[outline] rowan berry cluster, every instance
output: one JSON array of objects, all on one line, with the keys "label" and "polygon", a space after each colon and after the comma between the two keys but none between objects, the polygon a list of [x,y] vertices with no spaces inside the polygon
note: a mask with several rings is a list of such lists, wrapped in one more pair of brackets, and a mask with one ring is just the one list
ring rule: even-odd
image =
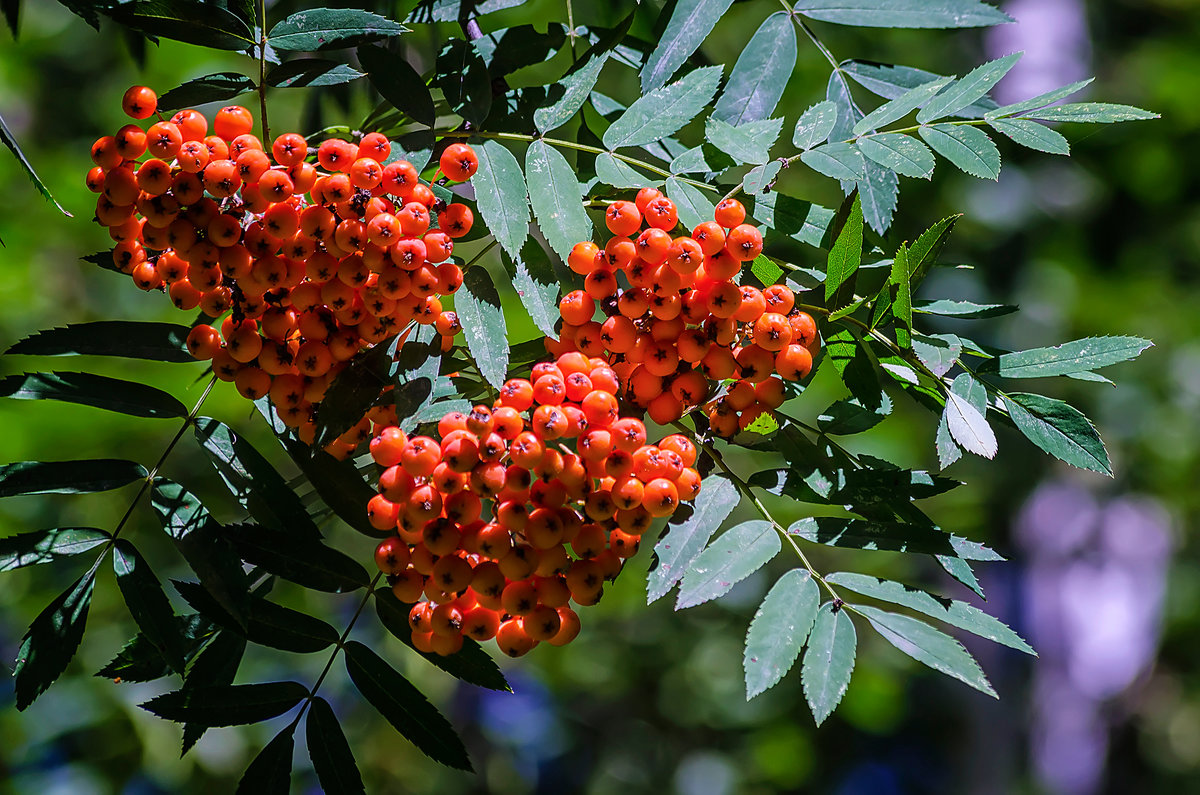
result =
[{"label": "rowan berry cluster", "polygon": [[[211,125],[199,111],[183,109],[167,120],[160,117],[146,130],[132,123],[94,142],[87,186],[98,195],[96,217],[114,239],[113,262],[143,290],[164,290],[179,310],[196,309],[221,322],[195,325],[186,342],[195,357],[212,361],[213,372],[251,400],[270,394],[280,419],[311,443],[314,411],[331,380],[355,354],[415,323],[435,325],[446,347],[460,328],[454,312],[443,311],[440,297],[455,292],[462,283],[462,270],[450,259],[454,240],[470,231],[474,219],[468,206],[441,201],[409,161],[388,161],[392,146],[385,136],[369,132],[356,143],[330,138],[314,148],[296,132],[279,135],[267,147],[252,133],[254,118],[246,108],[231,105],[216,112]],[[473,150],[457,142],[442,151],[438,171],[451,182],[469,180],[479,164]],[[127,91],[122,102],[127,115],[140,120],[156,115],[157,97],[151,89],[137,85]],[[345,456],[370,436],[370,421],[366,418],[328,447],[334,455]]]},{"label": "rowan berry cluster", "polygon": [[[716,206],[713,221],[701,223],[688,234],[673,235],[679,223],[675,204],[654,188],[642,188],[635,200],[610,203],[604,218],[613,237],[601,248],[592,242],[576,243],[567,260],[570,269],[584,276],[584,289],[568,293],[559,304],[564,324],[556,350],[578,350],[590,356],[605,356],[618,376],[624,397],[647,410],[648,417],[662,425],[676,420],[693,407],[706,406],[712,429],[719,435],[730,436],[785,400],[784,381],[806,378],[820,344],[814,318],[796,308],[794,292],[783,284],[760,288],[736,283],[744,264],[761,255],[763,240],[757,228],[745,222],[746,210],[736,199],[725,199]],[[712,401],[714,383],[734,379],[727,393]]]},{"label": "rowan berry cluster", "polygon": [[375,559],[399,600],[413,604],[409,618],[416,648],[448,655],[460,649],[465,636],[480,641],[495,640],[505,655],[522,656],[542,641],[562,646],[579,634],[579,617],[569,604],[593,605],[601,598],[604,581],[615,578],[654,518],[671,515],[682,501],[695,499],[700,489],[696,447],[682,435],[667,436],[656,445],[647,443],[647,429],[639,419],[619,416],[617,373],[602,359],[570,352],[534,366],[530,379],[507,380],[492,406],[477,405],[467,414],[451,411],[437,424],[440,441],[428,436],[407,436],[399,427],[384,427],[369,445],[372,456],[382,468],[378,494],[369,502],[368,517],[376,529],[397,531],[378,545]]}]

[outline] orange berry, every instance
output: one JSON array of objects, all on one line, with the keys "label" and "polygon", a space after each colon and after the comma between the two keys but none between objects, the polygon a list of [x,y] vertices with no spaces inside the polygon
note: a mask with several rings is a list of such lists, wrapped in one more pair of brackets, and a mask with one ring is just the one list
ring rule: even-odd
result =
[{"label": "orange berry", "polygon": [[122,100],[122,107],[125,113],[135,119],[145,119],[154,114],[157,109],[157,94],[151,89],[144,86],[133,86],[126,91]]}]

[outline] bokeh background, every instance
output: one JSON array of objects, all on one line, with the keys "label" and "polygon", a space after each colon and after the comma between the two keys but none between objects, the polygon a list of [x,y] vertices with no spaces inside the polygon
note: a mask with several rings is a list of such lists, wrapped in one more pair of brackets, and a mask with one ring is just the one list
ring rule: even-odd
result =
[{"label": "bokeh background", "polygon": [[[1064,129],[1074,148],[1070,160],[1007,147],[1000,181],[980,183],[941,164],[931,183],[904,180],[891,243],[912,238],[939,217],[965,211],[945,256],[974,269],[941,270],[922,287],[922,297],[984,298],[1021,304],[1022,313],[973,328],[976,339],[1017,348],[1100,334],[1127,333],[1153,338],[1158,347],[1110,372],[1120,386],[1068,381],[1055,392],[1085,410],[1103,431],[1118,475],[1112,480],[1052,463],[1013,433],[1003,433],[994,463],[968,457],[949,471],[969,483],[931,506],[941,525],[994,546],[1011,560],[982,570],[989,608],[1020,631],[1042,654],[1037,660],[966,637],[1002,697],[997,702],[921,667],[864,630],[851,687],[841,707],[820,731],[814,728],[795,675],[751,703],[743,697],[741,651],[745,628],[776,570],[753,576],[717,603],[675,614],[669,599],[645,607],[646,549],[585,619],[578,641],[503,665],[517,693],[501,694],[458,685],[364,621],[355,635],[377,646],[436,702],[464,734],[479,773],[473,777],[442,768],[420,756],[359,699],[337,665],[323,692],[338,708],[371,792],[440,793],[910,793],[1099,793],[1200,791],[1200,560],[1193,530],[1200,507],[1200,292],[1196,276],[1200,250],[1200,6],[1190,0],[1013,0],[1002,5],[1020,24],[984,31],[867,31],[815,24],[834,54],[960,74],[985,59],[1024,49],[1026,56],[995,92],[1006,103],[1094,74],[1090,98],[1135,104],[1162,113],[1159,122]],[[148,48],[142,68],[114,29],[98,34],[53,1],[25,2],[18,37],[0,31],[0,112],[72,219],[41,199],[6,151],[0,159],[0,350],[39,328],[91,319],[178,319],[162,295],[139,293],[124,279],[78,260],[107,246],[106,234],[90,222],[93,200],[82,185],[91,141],[121,125],[119,95],[135,81],[166,89],[198,75],[249,66],[241,57],[167,42]],[[65,677],[25,713],[15,711],[8,670],[26,625],[76,574],[70,563],[4,574],[0,589],[0,793],[224,793],[274,731],[270,726],[212,731],[181,761],[178,728],[135,707],[168,684],[115,684],[91,677],[134,632],[110,575],[101,575],[83,647]],[[0,402],[0,460],[125,456],[151,464],[176,428],[61,404]],[[97,496],[10,499],[0,503],[0,534],[73,523],[113,527],[133,494],[128,490]],[[934,417],[900,402],[896,414],[855,445],[911,466],[935,467]],[[819,548],[810,552],[819,570],[869,571],[967,598],[966,591],[923,562],[885,553],[842,553]],[[199,366],[96,361],[89,368],[161,386],[190,404],[198,395]],[[772,3],[737,3],[702,50],[713,63],[732,63]],[[313,680],[326,659],[258,649],[250,655],[240,681]],[[790,122],[823,94],[829,67],[803,40],[796,74],[781,107]],[[164,470],[234,516],[205,460],[184,443]],[[134,514],[130,530],[161,576],[184,576],[148,509]],[[275,453],[265,428],[227,384],[204,407]],[[343,625],[358,597],[312,597],[281,585],[275,597]],[[313,110],[282,90],[272,99],[272,128],[297,129]],[[365,99],[330,93],[320,104],[331,121],[361,118]],[[833,204],[837,186],[791,174],[788,192]],[[565,21],[565,3],[536,1],[512,12]],[[0,374],[78,363],[0,358]],[[320,791],[302,749],[297,751],[296,791]],[[838,392],[826,373],[811,389],[813,413]],[[334,542],[366,559],[370,543],[348,532]],[[632,75],[608,68],[613,93],[632,88]],[[580,1],[574,10],[584,24],[607,4]],[[413,38],[411,55],[428,60],[437,42]],[[736,464],[748,473],[761,463],[745,457]]]}]

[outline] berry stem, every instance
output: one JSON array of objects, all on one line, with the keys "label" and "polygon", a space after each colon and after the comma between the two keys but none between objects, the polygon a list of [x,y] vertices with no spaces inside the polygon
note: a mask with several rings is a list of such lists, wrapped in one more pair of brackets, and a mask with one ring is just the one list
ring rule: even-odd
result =
[{"label": "berry stem", "polygon": [[269,150],[271,144],[268,121],[266,97],[266,61],[265,50],[267,43],[265,0],[258,0],[258,21],[260,30],[259,55],[260,77],[258,86],[262,131],[262,141]]}]

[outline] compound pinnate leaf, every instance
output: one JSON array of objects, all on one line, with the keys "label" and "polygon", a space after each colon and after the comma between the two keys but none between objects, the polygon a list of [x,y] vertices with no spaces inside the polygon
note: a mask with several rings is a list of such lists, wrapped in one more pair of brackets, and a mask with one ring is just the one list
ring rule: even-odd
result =
[{"label": "compound pinnate leaf", "polygon": [[865,408],[857,398],[840,400],[830,405],[817,416],[817,425],[826,434],[845,435],[860,433],[874,427],[892,413],[892,400],[885,394],[880,406],[874,409]]},{"label": "compound pinnate leaf", "polygon": [[185,342],[189,332],[188,327],[169,323],[130,321],[96,321],[40,331],[18,342],[8,349],[7,354],[50,356],[67,355],[97,355],[180,363],[196,361],[186,349]]},{"label": "compound pinnate leaf", "polygon": [[90,493],[115,489],[145,478],[148,474],[145,468],[136,462],[114,459],[88,459],[71,461],[26,461],[0,465],[0,498],[19,495],[58,493],[63,494],[75,494]]},{"label": "compound pinnate leaf", "polygon": [[434,103],[429,90],[420,74],[400,55],[377,45],[362,45],[356,51],[371,83],[384,99],[396,108],[418,122],[430,126],[434,123],[436,115]]},{"label": "compound pinnate leaf", "polygon": [[82,527],[71,527],[36,531],[0,538],[0,573],[32,565],[46,563],[85,552],[109,541],[112,535],[98,528]]},{"label": "compound pinnate leaf", "polygon": [[817,585],[805,569],[793,569],[782,576],[768,592],[754,616],[747,633],[743,661],[747,701],[778,683],[792,666],[799,655],[818,612],[820,595]]},{"label": "compound pinnate leaf", "polygon": [[262,749],[245,771],[235,791],[235,795],[287,795],[291,788],[291,775],[294,751],[294,738],[295,724],[286,727],[269,743]]},{"label": "compound pinnate leaf", "polygon": [[833,712],[847,689],[855,663],[857,639],[853,623],[845,610],[835,607],[833,602],[826,602],[819,607],[808,638],[808,647],[802,663],[801,680],[805,695],[818,726]]},{"label": "compound pinnate leaf", "polygon": [[497,141],[488,140],[474,147],[480,164],[473,178],[478,209],[480,216],[501,246],[511,257],[518,257],[528,236],[530,218],[528,192],[520,165],[514,155],[503,145]]},{"label": "compound pinnate leaf", "polygon": [[854,609],[864,615],[878,632],[895,647],[914,659],[940,672],[957,679],[974,688],[993,697],[998,697],[976,661],[957,640],[924,622],[910,616],[890,612],[867,606],[855,606]]},{"label": "compound pinnate leaf", "polygon": [[959,28],[989,26],[1011,22],[1011,18],[995,7],[979,0],[798,0],[794,7],[796,12],[817,20],[852,26],[901,28]]},{"label": "compound pinnate leaf", "polygon": [[1008,378],[1028,378],[1054,376],[1093,370],[1136,358],[1146,349],[1153,346],[1153,342],[1142,338],[1125,336],[1083,338],[1051,347],[1038,348],[1004,354],[986,362],[979,368],[981,372],[992,372]]},{"label": "compound pinnate leaf", "polygon": [[929,148],[911,136],[898,133],[885,133],[859,138],[857,145],[860,152],[869,159],[892,171],[905,176],[928,179],[932,176],[935,166],[935,158]]},{"label": "compound pinnate leaf", "polygon": [[954,115],[986,96],[988,91],[1014,67],[1022,53],[1014,53],[978,66],[962,78],[956,81],[935,97],[923,107],[916,117],[919,124]]},{"label": "compound pinnate leaf", "polygon": [[74,655],[84,633],[95,583],[94,567],[57,597],[36,617],[22,639],[13,671],[15,679],[15,700],[18,710],[24,710],[61,675]]},{"label": "compound pinnate leaf", "polygon": [[655,49],[648,58],[641,72],[641,87],[643,92],[648,92],[659,88],[665,84],[686,60],[696,51],[730,6],[733,0],[681,0],[676,5]]},{"label": "compound pinnate leaf", "polygon": [[243,725],[267,720],[291,710],[308,695],[308,689],[299,682],[278,682],[191,688],[170,692],[154,698],[139,706],[161,718],[180,723],[192,723],[209,727]]},{"label": "compound pinnate leaf", "polygon": [[509,353],[505,320],[499,294],[488,271],[484,267],[477,265],[466,270],[461,288],[455,295],[455,308],[462,325],[468,348],[483,377],[497,389],[503,384],[507,376]]},{"label": "compound pinnate leaf", "polygon": [[394,336],[389,338],[355,355],[330,383],[317,411],[315,433],[312,446],[318,449],[324,448],[357,423],[376,402],[385,388],[390,385],[390,372],[395,341]]},{"label": "compound pinnate leaf", "polygon": [[565,262],[574,244],[592,238],[592,223],[582,204],[582,191],[574,170],[561,153],[542,141],[535,141],[528,146],[525,162],[525,171],[533,213],[543,234],[556,254]]},{"label": "compound pinnate leaf", "polygon": [[157,108],[158,112],[168,112],[210,102],[221,102],[230,100],[242,94],[256,89],[256,83],[248,76],[235,72],[223,72],[208,75],[190,80],[158,97]]},{"label": "compound pinnate leaf", "polygon": [[245,561],[302,586],[316,590],[335,593],[352,591],[368,585],[370,578],[365,569],[352,558],[315,540],[254,524],[228,525],[222,528],[223,537],[231,542]]},{"label": "compound pinnate leaf", "polygon": [[163,391],[145,384],[84,372],[42,372],[0,377],[0,397],[25,400],[54,400],[99,408],[136,417],[153,418],[181,418],[187,416],[188,410],[180,401]]},{"label": "compound pinnate leaf", "polygon": [[345,64],[330,60],[313,58],[297,58],[274,67],[266,74],[266,81],[269,86],[280,88],[329,86],[347,83],[362,78],[365,74]]},{"label": "compound pinnate leaf", "polygon": [[1002,166],[999,151],[989,137],[981,130],[976,127],[948,123],[919,128],[919,133],[928,145],[964,172],[980,178],[997,180]]},{"label": "compound pinnate leaf", "polygon": [[725,88],[713,111],[713,117],[736,126],[767,118],[774,112],[792,73],[797,57],[796,32],[790,17],[786,12],[777,11],[765,19],[738,57]]},{"label": "compound pinnate leaf", "polygon": [[117,539],[113,553],[113,566],[119,588],[132,617],[144,636],[156,646],[164,658],[176,672],[182,673],[184,665],[183,640],[177,631],[177,618],[157,577],[144,559],[131,543],[124,539]]},{"label": "compound pinnate leaf", "polygon": [[402,735],[433,760],[456,769],[473,771],[466,749],[451,725],[420,691],[372,650],[357,641],[349,641],[345,647],[346,668],[352,681],[369,703]]},{"label": "compound pinnate leaf", "polygon": [[570,120],[581,108],[594,87],[601,71],[608,58],[607,53],[600,52],[593,55],[580,66],[558,82],[565,89],[563,94],[554,104],[536,109],[533,116],[536,127],[543,134],[548,133]]},{"label": "compound pinnate leaf", "polygon": [[373,527],[367,518],[364,506],[377,492],[369,485],[351,460],[339,460],[323,451],[315,451],[298,441],[284,437],[281,441],[288,453],[307,478],[323,502],[346,524],[364,535],[371,537],[383,537],[385,533]]},{"label": "compound pinnate leaf", "polygon": [[[849,60],[840,64],[841,72],[876,95],[889,99],[894,99],[910,89],[943,76],[942,75],[908,66]],[[998,105],[990,97],[984,96],[972,104],[959,110],[956,115],[965,118],[980,118],[996,109]]]},{"label": "compound pinnate leaf", "polygon": [[754,520],[734,527],[722,534],[694,560],[682,579],[676,605],[677,610],[695,606],[719,597],[729,592],[733,586],[768,563],[781,549],[781,541],[773,525],[768,521]]},{"label": "compound pinnate leaf", "polygon": [[[245,654],[247,643],[244,637],[234,632],[218,632],[212,634],[206,645],[190,659],[184,678],[184,688],[189,689],[227,686],[232,684],[237,675]],[[207,731],[208,726],[192,722],[184,724],[180,755],[186,754]],[[213,627],[206,619],[204,625]]]},{"label": "compound pinnate leaf", "polygon": [[652,603],[670,591],[704,549],[708,541],[737,505],[741,496],[734,484],[726,478],[713,476],[704,480],[690,515],[673,517],[669,522],[667,534],[655,545],[654,551],[659,563],[648,575],[647,603]]},{"label": "compound pinnate leaf", "polygon": [[318,697],[312,701],[306,719],[306,742],[311,761],[323,791],[332,795],[349,795],[366,792],[352,751],[334,711],[325,699]]},{"label": "compound pinnate leaf", "polygon": [[409,31],[406,27],[383,16],[359,9],[336,9],[320,8],[295,13],[276,24],[270,31],[267,38],[268,44],[277,50],[294,51],[312,51],[335,48],[344,48],[401,34]]},{"label": "compound pinnate leaf", "polygon": [[1030,393],[1011,393],[1004,395],[1004,401],[1013,422],[1023,435],[1044,451],[1073,466],[1112,476],[1111,463],[1102,440],[1089,419],[1075,408],[1062,401]]},{"label": "compound pinnate leaf", "polygon": [[697,68],[675,83],[651,91],[638,99],[604,132],[602,139],[604,146],[610,150],[628,146],[642,146],[656,142],[674,133],[694,118],[711,103],[721,79],[721,66]]}]

